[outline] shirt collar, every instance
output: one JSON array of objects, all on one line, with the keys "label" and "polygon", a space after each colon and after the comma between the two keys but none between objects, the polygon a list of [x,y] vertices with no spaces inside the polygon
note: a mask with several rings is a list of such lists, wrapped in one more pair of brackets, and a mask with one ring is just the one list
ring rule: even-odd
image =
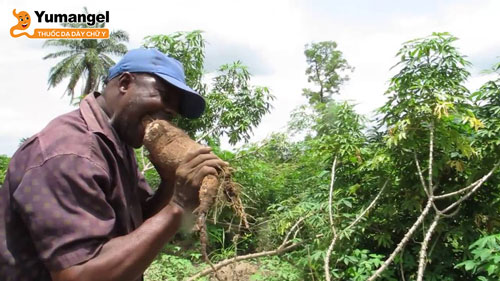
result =
[{"label": "shirt collar", "polygon": [[98,92],[94,92],[88,95],[81,101],[80,106],[80,111],[90,131],[94,133],[99,133],[103,135],[108,139],[114,144],[117,151],[122,158],[124,157],[124,149],[127,150],[127,145],[123,143],[114,129],[110,123],[110,119],[101,107],[97,101],[97,97],[102,94]]}]

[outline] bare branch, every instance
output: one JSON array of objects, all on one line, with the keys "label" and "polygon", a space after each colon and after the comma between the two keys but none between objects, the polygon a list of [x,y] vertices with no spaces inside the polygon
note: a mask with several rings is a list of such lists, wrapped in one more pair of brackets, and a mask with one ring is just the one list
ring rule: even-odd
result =
[{"label": "bare branch", "polygon": [[333,217],[332,206],[333,190],[333,186],[335,182],[335,174],[337,158],[336,156],[332,165],[331,172],[331,179],[329,191],[329,201],[328,206],[329,204],[329,212],[330,226],[331,226],[334,233],[336,236],[336,231],[334,227]]},{"label": "bare branch", "polygon": [[412,236],[415,231],[422,222],[428,213],[431,207],[433,202],[432,198],[429,198],[426,205],[424,209],[418,218],[399,243],[396,248],[377,271],[368,278],[367,281],[372,281],[376,279],[392,262],[396,256],[407,243]]},{"label": "bare branch", "polygon": [[433,155],[433,153],[434,145],[433,147],[434,141],[434,124],[435,123],[431,122],[430,131],[430,135],[429,154],[429,168],[428,185],[429,195],[432,196],[433,196],[434,186],[433,188],[432,177]]},{"label": "bare branch", "polygon": [[434,218],[429,228],[426,233],[422,244],[421,247],[419,255],[419,264],[417,277],[417,281],[422,281],[427,261],[427,248],[433,233],[441,217],[441,214],[437,213]]},{"label": "bare branch", "polygon": [[415,162],[417,167],[418,174],[423,188],[428,197],[430,197],[430,195],[427,186],[426,186],[422,171],[420,167],[420,166],[416,153],[414,153]]},{"label": "bare branch", "polygon": [[324,261],[324,268],[326,280],[329,281],[331,280],[330,275],[330,268],[329,263],[330,257],[336,242],[338,237],[335,233],[333,237],[333,238],[327,250],[326,255]]},{"label": "bare branch", "polygon": [[299,218],[299,220],[290,228],[285,237],[282,243],[278,248],[278,249],[283,247],[289,242],[288,240],[290,235],[299,225],[302,221],[308,217],[309,216],[306,216]]},{"label": "bare branch", "polygon": [[404,250],[404,246],[401,252],[400,263],[400,270],[402,281],[406,281],[405,276],[403,265],[403,260]]},{"label": "bare branch", "polygon": [[495,166],[491,169],[489,173],[487,174],[477,182],[477,183],[469,192],[452,204],[450,205],[441,212],[446,213],[449,211],[454,208],[469,197],[476,191],[481,187],[484,182],[491,176],[498,167],[500,165],[500,161],[499,163],[495,164]]},{"label": "bare branch", "polygon": [[358,215],[356,219],[348,226],[341,232],[343,232],[347,231],[347,230],[356,225],[367,212],[374,207],[377,201],[382,193],[385,189],[387,185],[389,180],[386,180],[386,181],[383,186],[379,192],[366,209],[362,211],[362,213]]},{"label": "bare branch", "polygon": [[435,199],[442,199],[446,198],[463,193],[471,189],[475,188],[477,184],[484,182],[494,171],[498,166],[498,164],[497,163],[491,171],[490,169],[490,172],[481,178],[474,182],[468,186],[456,191],[440,195],[434,196]]},{"label": "bare branch", "polygon": [[332,165],[331,178],[329,193],[329,200],[328,204],[329,208],[329,213],[330,225],[332,229],[333,237],[329,247],[328,247],[324,261],[324,267],[326,279],[328,281],[330,281],[330,271],[329,262],[332,251],[337,239],[338,238],[336,229],[334,225],[333,216],[332,206],[333,192],[333,188],[335,180],[335,171],[336,167],[337,157],[335,156],[334,160]]},{"label": "bare branch", "polygon": [[[330,281],[330,268],[329,263],[331,254],[336,243],[340,236],[347,232],[347,230],[348,230],[357,224],[365,214],[369,212],[373,207],[378,200],[388,183],[387,179],[383,186],[379,192],[369,205],[368,207],[363,210],[351,224],[344,229],[343,229],[339,235],[335,232],[334,233],[332,240],[327,250],[326,255],[324,261],[324,268],[326,279],[328,281]],[[333,226],[332,224],[332,229],[334,229]]]}]

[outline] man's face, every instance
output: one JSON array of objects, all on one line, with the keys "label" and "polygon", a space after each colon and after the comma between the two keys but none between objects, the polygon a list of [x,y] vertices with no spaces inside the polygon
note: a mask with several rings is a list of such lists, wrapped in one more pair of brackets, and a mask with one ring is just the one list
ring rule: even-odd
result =
[{"label": "man's face", "polygon": [[141,146],[144,138],[145,130],[141,120],[148,115],[156,119],[170,120],[178,114],[180,106],[180,91],[165,82],[160,78],[153,75],[131,73],[131,80],[125,88],[122,83],[118,83],[122,94],[111,119],[111,123],[121,139],[130,146],[137,148]]}]

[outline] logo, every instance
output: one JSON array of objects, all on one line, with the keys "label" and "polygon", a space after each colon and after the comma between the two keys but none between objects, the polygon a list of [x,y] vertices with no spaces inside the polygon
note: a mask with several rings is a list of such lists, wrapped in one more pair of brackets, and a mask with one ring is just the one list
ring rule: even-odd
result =
[{"label": "logo", "polygon": [[[17,13],[15,8],[12,15],[17,19],[17,24],[11,27],[10,31],[10,35],[15,38],[22,36],[37,39],[105,39],[109,38],[109,29],[105,28],[42,28],[34,29],[34,34],[29,34],[27,31],[31,24],[32,19],[29,13],[24,11]],[[109,22],[109,10],[104,14],[90,14],[86,13],[78,14],[49,14],[44,11],[35,11],[35,14],[39,23],[43,22],[50,23],[85,23],[90,26],[99,23]]]}]

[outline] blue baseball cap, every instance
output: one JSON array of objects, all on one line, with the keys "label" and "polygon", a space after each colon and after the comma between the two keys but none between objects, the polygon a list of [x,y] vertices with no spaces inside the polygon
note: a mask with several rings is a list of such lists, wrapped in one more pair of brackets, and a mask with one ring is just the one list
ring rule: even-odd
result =
[{"label": "blue baseball cap", "polygon": [[180,114],[185,117],[190,118],[198,118],[203,114],[206,105],[203,97],[198,93],[186,85],[184,72],[182,64],[177,60],[168,56],[153,48],[141,48],[128,51],[118,63],[109,69],[107,80],[108,81],[124,72],[138,72],[154,74],[181,91],[182,94],[180,104]]}]

